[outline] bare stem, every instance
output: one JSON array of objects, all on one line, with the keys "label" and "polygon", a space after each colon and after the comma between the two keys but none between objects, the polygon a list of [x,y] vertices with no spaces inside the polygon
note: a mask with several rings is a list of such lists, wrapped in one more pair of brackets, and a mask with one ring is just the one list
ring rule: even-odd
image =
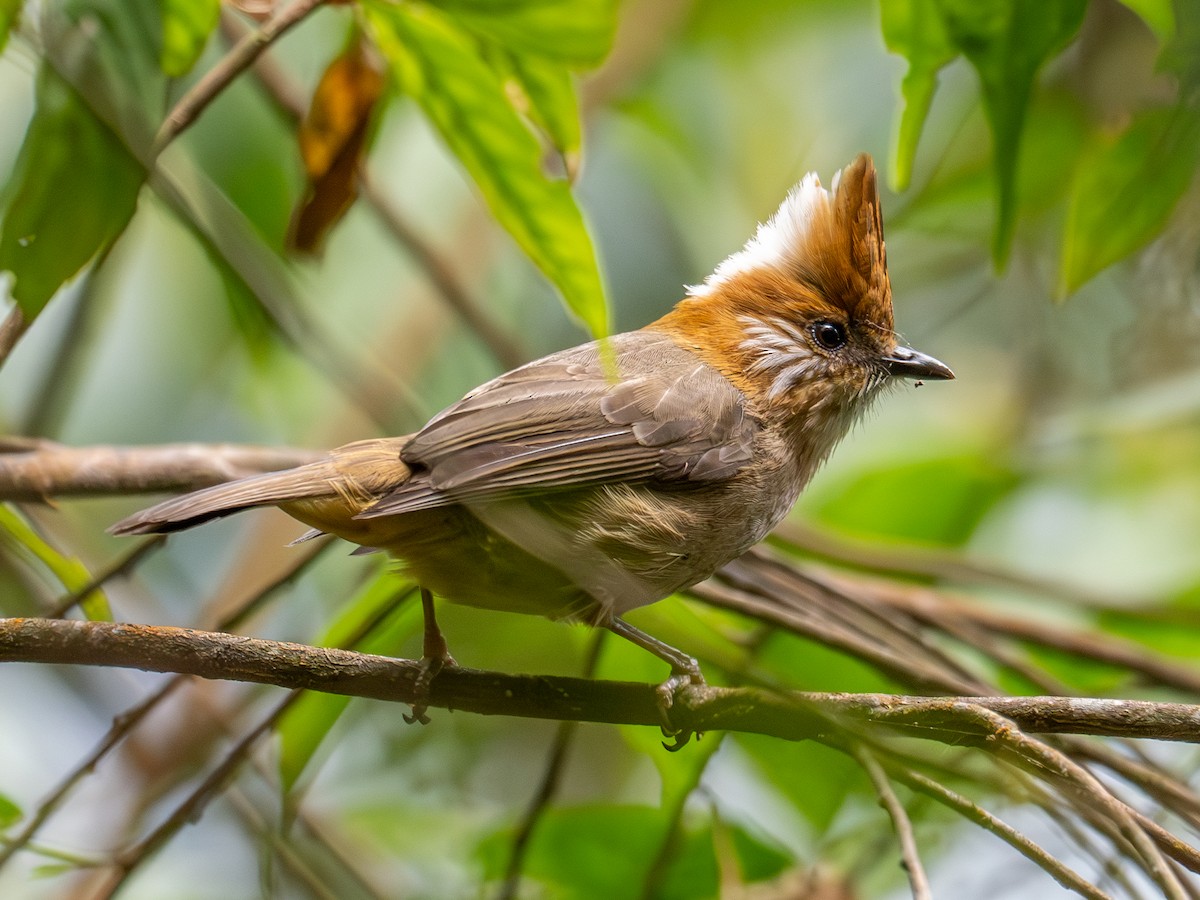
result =
[{"label": "bare stem", "polygon": [[913,900],[932,900],[932,892],[920,858],[912,825],[906,810],[894,791],[886,774],[870,749],[864,744],[856,744],[853,749],[853,756],[866,772],[879,796],[880,802],[891,819],[900,844],[903,863],[910,885]]},{"label": "bare stem", "polygon": [[167,145],[193,124],[203,110],[241,73],[251,66],[258,57],[276,40],[310,14],[323,0],[294,0],[269,19],[259,28],[249,33],[241,40],[180,99],[166,117],[155,137],[151,152],[151,159],[157,158]]}]

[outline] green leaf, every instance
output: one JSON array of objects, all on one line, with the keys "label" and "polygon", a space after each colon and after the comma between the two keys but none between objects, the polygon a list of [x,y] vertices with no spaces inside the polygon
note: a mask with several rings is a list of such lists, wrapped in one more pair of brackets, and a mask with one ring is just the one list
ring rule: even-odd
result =
[{"label": "green leaf", "polygon": [[1162,50],[1158,63],[1160,68],[1174,73],[1179,77],[1181,99],[1192,102],[1196,100],[1196,92],[1200,90],[1200,4],[1187,0],[1174,4],[1175,21],[1174,35]]},{"label": "green leaf", "polygon": [[[318,642],[318,646],[338,647],[352,644],[360,651],[388,655],[397,654],[404,641],[418,630],[421,620],[420,604],[408,603],[389,613],[399,594],[410,590],[411,586],[400,580],[389,570],[385,570],[368,584],[340,613]],[[292,790],[320,746],[350,702],[351,697],[317,692],[306,692],[287,710],[277,728],[280,739],[279,772],[284,793]],[[355,641],[369,627],[371,631],[370,637]],[[383,616],[383,622],[371,628]]]},{"label": "green leaf", "polygon": [[[739,734],[736,741],[754,760],[761,775],[821,834],[828,830],[851,797],[869,795],[871,785],[860,768],[851,757],[811,741],[793,743],[759,735]],[[798,773],[820,773],[819,777],[798,777]]]},{"label": "green leaf", "polygon": [[17,822],[23,817],[23,813],[20,807],[5,795],[0,794],[0,830],[8,828]]},{"label": "green leaf", "polygon": [[1123,132],[1116,136],[1098,135],[1094,148],[1082,158],[1073,187],[1065,230],[1059,284],[1060,297],[1072,293],[1100,271],[1145,246],[1162,231],[1174,207],[1195,176],[1200,159],[1200,111],[1194,109],[1155,110],[1137,116]]},{"label": "green leaf", "polygon": [[960,54],[951,39],[935,0],[881,0],[881,22],[884,41],[890,51],[904,57],[909,65],[901,85],[903,108],[894,140],[890,183],[894,190],[903,191],[909,185],[918,142],[937,86],[938,72]]},{"label": "green leaf", "polygon": [[1016,167],[1024,123],[1037,73],[1046,61],[1055,54],[1077,33],[1088,3],[1084,0],[936,0],[951,39],[975,68],[980,79],[984,105],[993,135],[994,174],[997,188],[997,217],[992,258],[999,269],[1007,262],[1016,222]]},{"label": "green leaf", "polygon": [[[68,593],[79,592],[93,582],[93,577],[79,559],[62,554],[48,543],[10,506],[0,504],[0,543],[27,560],[39,563],[53,575]],[[84,596],[79,605],[89,619],[101,621],[112,621],[112,616],[108,601],[102,590],[97,589]]]},{"label": "green leaf", "polygon": [[85,106],[139,158],[147,151],[165,111],[168,82],[161,68],[163,35],[162,0],[58,0],[42,4],[41,28],[47,62],[61,78],[75,90]]},{"label": "green leaf", "polygon": [[474,34],[505,47],[517,54],[532,54],[576,66],[592,67],[601,62],[610,49],[616,25],[616,0],[433,0],[433,4],[449,13],[455,21]]},{"label": "green leaf", "polygon": [[582,137],[579,108],[572,73],[566,68],[555,63],[534,57],[514,57],[510,58],[512,75],[520,86],[529,103],[527,114],[546,134],[556,149],[563,155],[569,175],[573,176],[577,169]]},{"label": "green leaf", "polygon": [[0,52],[4,49],[11,29],[18,19],[23,0],[0,0]]},{"label": "green leaf", "polygon": [[179,77],[189,72],[198,60],[218,20],[220,0],[162,0],[162,32],[161,70],[168,76]]},{"label": "green leaf", "polygon": [[948,546],[959,545],[970,536],[983,515],[1017,483],[1017,475],[977,455],[933,458],[864,472],[854,480],[816,498],[814,508],[823,524],[858,535],[888,536]]},{"label": "green leaf", "polygon": [[507,98],[497,74],[479,56],[472,41],[443,14],[428,7],[413,5],[396,6],[377,1],[364,5],[378,44],[402,89],[414,97],[476,183],[494,215],[561,292],[568,306],[597,337],[607,333],[608,315],[594,250],[580,211],[565,180],[550,178],[541,170],[541,146]]},{"label": "green leaf", "polygon": [[[526,850],[524,876],[553,886],[550,896],[580,900],[635,896],[661,844],[667,816],[655,807],[594,805],[547,809]],[[655,898],[717,896],[717,867],[710,832],[680,835],[673,863],[664,884],[654,894]],[[501,877],[510,849],[512,836],[506,831],[487,838],[477,850],[488,877]]]},{"label": "green leaf", "polygon": [[29,321],[36,317],[63,283],[76,274],[97,252],[121,233],[132,216],[145,171],[110,130],[93,115],[74,91],[44,65],[38,81],[37,106],[15,166],[0,227],[0,271],[10,270],[16,279],[11,293]]},{"label": "green leaf", "polygon": [[1175,35],[1175,13],[1172,0],[1120,0],[1123,4],[1139,16],[1151,30],[1160,43],[1165,44]]}]

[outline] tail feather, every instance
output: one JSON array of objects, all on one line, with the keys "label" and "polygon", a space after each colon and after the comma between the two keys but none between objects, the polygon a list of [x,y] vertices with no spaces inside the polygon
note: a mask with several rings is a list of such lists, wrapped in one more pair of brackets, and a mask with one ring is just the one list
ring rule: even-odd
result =
[{"label": "tail feather", "polygon": [[[381,495],[399,486],[412,474],[400,457],[400,451],[408,440],[408,436],[355,442],[334,450],[325,458],[291,469],[252,476],[169,499],[118,522],[109,529],[112,534],[125,535],[175,532],[253,507],[283,505],[296,517],[323,530],[349,520]],[[303,515],[304,501],[334,499],[332,504],[317,504],[333,519],[314,521],[312,515]]]},{"label": "tail feather", "polygon": [[124,519],[109,527],[110,534],[127,535],[176,532],[253,507],[272,505],[295,500],[334,495],[335,491],[330,479],[312,470],[318,467],[329,468],[329,461],[323,460],[294,469],[252,476],[236,481],[207,488],[167,500]]}]

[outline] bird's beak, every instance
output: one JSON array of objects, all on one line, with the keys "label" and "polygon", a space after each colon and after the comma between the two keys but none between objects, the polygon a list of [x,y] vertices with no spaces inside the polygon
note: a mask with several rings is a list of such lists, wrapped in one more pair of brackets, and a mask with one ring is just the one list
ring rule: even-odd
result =
[{"label": "bird's beak", "polygon": [[951,369],[936,359],[907,347],[896,347],[890,355],[884,358],[889,375],[924,380],[949,380],[955,377]]}]

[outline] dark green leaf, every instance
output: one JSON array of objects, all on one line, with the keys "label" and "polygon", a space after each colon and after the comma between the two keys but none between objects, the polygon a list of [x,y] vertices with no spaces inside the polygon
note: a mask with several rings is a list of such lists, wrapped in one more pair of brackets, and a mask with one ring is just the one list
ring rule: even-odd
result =
[{"label": "dark green leaf", "polygon": [[[525,876],[553,887],[552,896],[580,900],[636,896],[665,837],[668,819],[659,808],[628,806],[583,806],[547,810],[527,848]],[[684,829],[674,842],[672,858],[653,895],[660,900],[718,896],[718,869],[711,828]],[[483,842],[478,851],[488,877],[499,877],[507,860],[512,836],[502,831]]]},{"label": "dark green leaf", "polygon": [[448,12],[469,31],[519,54],[531,54],[578,66],[593,66],[602,61],[609,51],[616,25],[616,0],[433,0],[434,4]]},{"label": "dark green leaf", "polygon": [[1059,286],[1060,296],[1070,294],[1103,269],[1143,247],[1161,232],[1176,204],[1192,180],[1200,160],[1200,110],[1182,108],[1141,113],[1121,134],[1114,137],[1099,135],[1091,153],[1085,155],[1074,183],[1064,237]]},{"label": "dark green leaf", "polygon": [[77,273],[102,247],[119,235],[132,216],[145,171],[107,127],[98,120],[70,87],[44,66],[38,81],[37,106],[15,167],[0,228],[0,271],[11,271],[16,279],[11,293],[29,321],[36,317],[62,284]]},{"label": "dark green leaf", "polygon": [[890,181],[893,188],[899,192],[909,186],[917,146],[936,88],[939,71],[959,55],[957,47],[951,40],[935,0],[881,0],[881,18],[883,37],[889,50],[904,57],[909,64],[901,86],[903,109],[896,132]]},{"label": "dark green leaf", "polygon": [[86,106],[117,135],[133,155],[143,159],[164,114],[167,95],[167,80],[161,68],[163,49],[163,21],[160,0],[63,0],[44,4],[41,25],[48,61],[57,74],[74,89]]},{"label": "dark green leaf", "polygon": [[0,793],[0,829],[5,829],[16,823],[23,817],[23,813],[20,807],[10,799]]},{"label": "dark green leaf", "polygon": [[980,79],[984,105],[993,134],[994,169],[998,202],[993,254],[995,264],[1002,268],[1007,260],[1015,227],[1016,167],[1023,128],[1037,73],[1077,32],[1088,3],[1084,0],[936,0],[951,39],[976,70]]},{"label": "dark green leaf", "polygon": [[380,47],[402,89],[414,97],[476,183],[495,216],[562,293],[567,305],[597,337],[607,332],[608,315],[594,251],[580,211],[566,181],[549,177],[542,171],[542,148],[509,101],[493,69],[483,62],[470,39],[444,15],[427,7],[373,2],[365,7]]},{"label": "dark green leaf", "polygon": [[163,30],[161,66],[164,73],[172,77],[179,77],[190,71],[197,61],[217,23],[220,0],[162,0],[162,24]]}]

